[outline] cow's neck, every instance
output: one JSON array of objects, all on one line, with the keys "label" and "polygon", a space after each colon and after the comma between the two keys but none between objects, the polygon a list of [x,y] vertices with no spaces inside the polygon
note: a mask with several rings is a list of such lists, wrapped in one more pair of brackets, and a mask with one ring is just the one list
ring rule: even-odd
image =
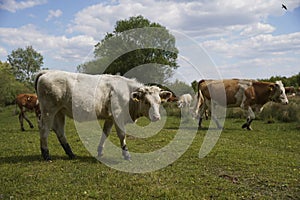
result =
[{"label": "cow's neck", "polygon": [[255,82],[254,81],[253,86],[255,90],[256,98],[256,103],[260,105],[263,105],[269,101],[270,101],[270,97],[271,93],[269,86],[270,86],[270,83],[262,82]]},{"label": "cow's neck", "polygon": [[134,101],[131,99],[130,98],[129,105],[129,112],[132,120],[134,121],[136,120],[140,117],[142,117],[142,113],[140,113],[140,105],[139,103]]}]

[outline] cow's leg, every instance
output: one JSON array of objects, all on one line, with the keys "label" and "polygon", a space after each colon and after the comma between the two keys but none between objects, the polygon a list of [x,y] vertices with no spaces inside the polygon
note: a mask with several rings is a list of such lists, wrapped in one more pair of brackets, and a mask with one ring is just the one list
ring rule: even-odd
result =
[{"label": "cow's leg", "polygon": [[51,114],[50,116],[48,112],[47,114],[42,114],[41,119],[39,122],[39,127],[40,139],[40,143],[41,153],[43,158],[48,161],[51,160],[50,153],[49,155],[48,142],[48,137],[50,130],[51,126],[52,128],[53,118]]},{"label": "cow's leg", "polygon": [[201,129],[202,128],[202,124],[203,118],[201,115],[199,118],[198,127],[198,129]]},{"label": "cow's leg", "polygon": [[208,120],[208,110],[206,108],[205,113],[205,119]]},{"label": "cow's leg", "polygon": [[223,128],[220,124],[218,118],[216,116],[212,115],[212,117],[217,126],[218,129],[222,129]]},{"label": "cow's leg", "polygon": [[121,128],[116,125],[115,125],[117,132],[120,142],[122,150],[122,154],[125,160],[131,160],[131,157],[127,147],[126,144],[125,135],[124,128],[125,127]]},{"label": "cow's leg", "polygon": [[103,131],[100,141],[98,148],[98,157],[104,156],[103,155],[103,150],[105,141],[109,134],[111,130],[113,125],[113,121],[111,120],[105,120],[104,124]]},{"label": "cow's leg", "polygon": [[245,122],[242,126],[242,128],[246,128],[248,130],[252,130],[251,125],[252,121],[255,119],[255,115],[251,107],[249,105],[248,110],[248,114],[247,118],[246,123]]},{"label": "cow's leg", "polygon": [[200,106],[200,112],[199,116],[198,129],[201,129],[202,127],[203,116],[205,112],[208,107],[205,102]]},{"label": "cow's leg", "polygon": [[29,124],[30,128],[34,128],[33,124],[32,123],[27,117],[25,114],[25,112],[23,112],[23,117],[27,122]]},{"label": "cow's leg", "polygon": [[65,122],[65,116],[63,113],[59,112],[55,115],[53,122],[53,124],[52,128],[54,132],[55,132],[58,139],[65,152],[71,159],[75,158],[75,156],[71,149],[71,148],[68,142],[67,141],[64,130]]},{"label": "cow's leg", "polygon": [[215,115],[218,115],[217,106],[217,104],[213,102],[212,104],[214,112],[216,113],[212,114],[211,115],[212,120],[213,119],[216,124],[218,129],[222,129],[223,128],[220,124],[218,118],[219,117]]},{"label": "cow's leg", "polygon": [[23,112],[21,111],[19,115],[19,120],[21,128],[21,131],[25,131],[23,123]]}]

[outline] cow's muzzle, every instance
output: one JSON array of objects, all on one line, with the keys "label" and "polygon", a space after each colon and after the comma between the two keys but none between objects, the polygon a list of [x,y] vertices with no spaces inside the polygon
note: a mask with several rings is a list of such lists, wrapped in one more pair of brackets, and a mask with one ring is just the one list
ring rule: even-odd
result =
[{"label": "cow's muzzle", "polygon": [[152,122],[155,122],[160,120],[160,116],[153,116],[150,118]]}]

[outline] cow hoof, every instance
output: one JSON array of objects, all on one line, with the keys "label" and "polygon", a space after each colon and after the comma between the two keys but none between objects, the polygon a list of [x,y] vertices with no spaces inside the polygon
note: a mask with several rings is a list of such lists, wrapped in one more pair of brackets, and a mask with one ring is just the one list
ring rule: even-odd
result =
[{"label": "cow hoof", "polygon": [[131,158],[131,156],[127,156],[129,157],[124,157],[124,160],[131,161],[132,161]]},{"label": "cow hoof", "polygon": [[242,126],[243,129],[252,130],[251,126],[246,123]]},{"label": "cow hoof", "polygon": [[101,152],[102,153],[98,153],[97,157],[99,158],[103,157],[104,154]]},{"label": "cow hoof", "polygon": [[29,127],[32,129],[35,127],[32,125]]},{"label": "cow hoof", "polygon": [[50,150],[41,148],[41,153],[44,160],[47,161],[51,160],[51,155],[50,157],[49,151]]},{"label": "cow hoof", "polygon": [[131,161],[131,157],[128,151],[123,151],[122,153],[125,160]]},{"label": "cow hoof", "polygon": [[242,125],[243,130],[244,129],[248,127],[247,123],[246,123]]},{"label": "cow hoof", "polygon": [[52,162],[52,160],[50,156],[46,157],[44,157],[44,160],[47,162]]},{"label": "cow hoof", "polygon": [[25,131],[25,129],[23,128],[21,128],[21,131]]},{"label": "cow hoof", "polygon": [[98,153],[97,157],[99,157],[99,158],[103,156],[103,147],[100,147],[99,145],[98,149]]},{"label": "cow hoof", "polygon": [[74,154],[70,154],[72,155],[68,155],[70,159],[75,159],[76,157],[76,155]]}]

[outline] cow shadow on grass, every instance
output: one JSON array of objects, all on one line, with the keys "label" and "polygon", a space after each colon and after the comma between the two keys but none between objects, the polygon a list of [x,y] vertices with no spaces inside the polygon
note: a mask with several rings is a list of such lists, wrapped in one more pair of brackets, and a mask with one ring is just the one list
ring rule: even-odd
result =
[{"label": "cow shadow on grass", "polygon": [[17,155],[19,156],[12,156],[0,157],[0,164],[9,164],[24,163],[28,163],[37,161],[41,160],[41,156],[39,155],[31,155],[21,156]]},{"label": "cow shadow on grass", "polygon": [[[0,157],[0,165],[3,164],[11,164],[24,163],[41,162],[45,162],[41,156],[42,155],[26,155],[24,156],[14,156]],[[67,156],[61,155],[63,156],[57,155],[52,155],[51,157],[53,162],[60,160],[71,161],[77,162],[96,163],[100,162],[95,157],[91,156],[77,156],[73,159],[71,159]]]}]

